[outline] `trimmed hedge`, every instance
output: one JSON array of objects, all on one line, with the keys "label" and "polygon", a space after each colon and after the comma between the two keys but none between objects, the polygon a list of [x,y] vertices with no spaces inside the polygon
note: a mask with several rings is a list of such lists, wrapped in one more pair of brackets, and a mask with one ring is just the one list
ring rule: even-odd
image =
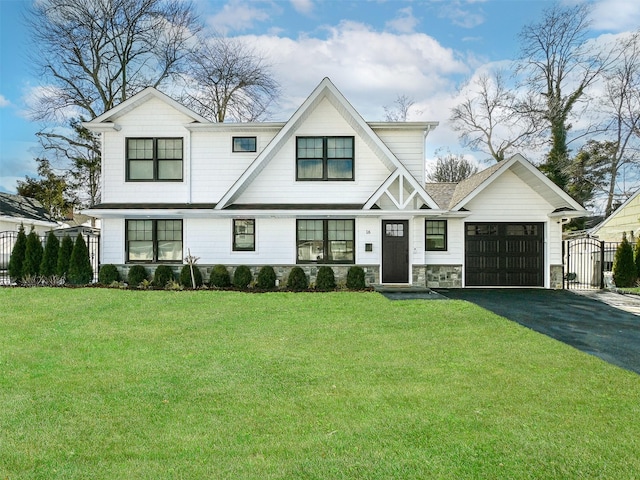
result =
[{"label": "trimmed hedge", "polygon": [[366,288],[364,268],[357,266],[351,266],[347,272],[346,287],[351,290],[363,290]]},{"label": "trimmed hedge", "polygon": [[78,234],[77,238],[76,238],[69,263],[68,280],[71,284],[78,285],[82,285],[90,283],[93,278],[93,268],[90,261],[88,249],[82,235]]},{"label": "trimmed hedge", "polygon": [[335,276],[332,268],[328,266],[319,267],[316,279],[316,289],[320,291],[328,291],[335,290],[336,286]]},{"label": "trimmed hedge", "polygon": [[[179,279],[179,283],[183,286],[187,288],[193,288],[193,284],[191,274],[191,270],[190,265],[186,264],[182,268],[180,272]],[[196,288],[203,285],[203,279],[202,274],[199,268],[195,265],[193,265],[193,275],[195,282]]]},{"label": "trimmed hedge", "polygon": [[47,236],[43,257],[40,266],[40,274],[45,277],[51,277],[56,275],[57,271],[58,256],[60,248],[60,243],[58,239],[52,231],[50,231]]},{"label": "trimmed hedge", "polygon": [[241,289],[247,289],[252,280],[252,275],[251,271],[248,266],[240,265],[235,269],[232,282],[234,287]]},{"label": "trimmed hedge", "polygon": [[22,280],[23,276],[22,272],[25,258],[27,239],[23,225],[21,225],[10,257],[9,268],[9,275],[12,280],[18,283]]},{"label": "trimmed hedge", "polygon": [[291,269],[289,276],[287,280],[287,288],[293,291],[302,291],[308,289],[308,285],[309,286],[307,277],[303,269],[298,266],[296,266]]},{"label": "trimmed hedge", "polygon": [[168,283],[174,281],[174,275],[173,270],[170,266],[166,265],[160,265],[155,269],[153,281],[154,286],[161,288],[165,288]]},{"label": "trimmed hedge", "polygon": [[63,277],[67,277],[68,275],[70,258],[72,253],[74,244],[73,241],[69,235],[65,235],[62,240],[60,246],[58,257],[57,272],[58,276]]},{"label": "trimmed hedge", "polygon": [[22,266],[22,278],[39,276],[40,271],[40,265],[41,265],[44,252],[40,239],[33,228],[27,236],[26,243],[24,262]]},{"label": "trimmed hedge", "polygon": [[271,290],[275,288],[276,284],[277,277],[275,271],[272,266],[266,265],[259,270],[256,281],[256,288],[263,290]]},{"label": "trimmed hedge", "polygon": [[149,275],[147,269],[142,265],[134,265],[130,267],[127,278],[127,282],[130,286],[134,287],[138,287],[144,280],[148,280]]},{"label": "trimmed hedge", "polygon": [[98,279],[100,284],[106,285],[110,285],[115,282],[119,282],[121,277],[119,272],[116,266],[112,264],[106,264],[101,266]]},{"label": "trimmed hedge", "polygon": [[209,285],[213,287],[222,288],[227,288],[231,286],[231,279],[229,273],[227,269],[224,265],[215,265],[212,270],[209,281]]}]

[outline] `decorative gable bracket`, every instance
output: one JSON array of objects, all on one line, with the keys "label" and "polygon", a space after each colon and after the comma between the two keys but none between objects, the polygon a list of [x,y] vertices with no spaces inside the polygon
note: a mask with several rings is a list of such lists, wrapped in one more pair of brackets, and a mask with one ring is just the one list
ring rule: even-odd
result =
[{"label": "decorative gable bracket", "polygon": [[429,208],[430,209],[437,209],[439,208],[429,196],[424,189],[422,189],[413,177],[397,168],[369,199],[365,204],[363,209],[374,209],[376,205],[381,208],[390,207],[394,207],[400,210],[411,210]]}]

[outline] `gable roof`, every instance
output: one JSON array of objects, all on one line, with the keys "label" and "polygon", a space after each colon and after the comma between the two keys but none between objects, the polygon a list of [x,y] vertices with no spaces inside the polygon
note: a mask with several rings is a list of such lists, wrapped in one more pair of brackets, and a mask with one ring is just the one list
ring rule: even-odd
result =
[{"label": "gable roof", "polygon": [[[391,172],[396,172],[409,182],[428,207],[438,209],[437,205],[429,196],[421,185],[411,175],[404,165],[399,161],[386,145],[329,79],[325,77],[272,140],[221,199],[216,208],[221,209],[229,207],[268,164],[275,156],[285,142],[289,140],[298,127],[305,121],[319,103],[325,99],[331,103],[347,122],[360,136],[374,153]],[[379,191],[369,200],[365,206],[371,206],[385,191]],[[436,123],[425,123],[425,128],[435,127]]]},{"label": "gable roof", "polygon": [[593,235],[597,235],[597,232],[608,225],[610,222],[618,216],[624,213],[626,207],[628,207],[640,194],[640,189],[634,193],[623,203],[617,208],[607,217],[601,222],[594,227],[590,233]]},{"label": "gable roof", "polygon": [[0,217],[18,222],[23,220],[31,223],[35,222],[47,225],[56,226],[57,222],[54,221],[40,202],[35,199],[18,195],[11,194],[0,192]]},{"label": "gable roof", "polygon": [[456,211],[462,210],[468,203],[507,171],[511,171],[549,202],[555,211],[561,212],[566,216],[582,216],[588,214],[582,206],[556,185],[520,154],[516,154],[509,159],[494,165],[458,183],[431,183],[426,185],[426,190],[433,198],[437,198],[440,208]]},{"label": "gable roof", "polygon": [[212,123],[207,119],[196,113],[153,87],[148,87],[114,107],[88,122],[84,122],[83,125],[91,130],[119,129],[115,121],[118,118],[134,109],[140,105],[152,99],[159,99],[166,103],[185,115],[191,118],[193,122],[204,123]]}]

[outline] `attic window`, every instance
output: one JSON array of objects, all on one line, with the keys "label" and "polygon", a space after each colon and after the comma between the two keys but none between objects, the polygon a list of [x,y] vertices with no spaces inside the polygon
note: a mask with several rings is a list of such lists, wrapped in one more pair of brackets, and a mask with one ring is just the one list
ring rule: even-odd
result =
[{"label": "attic window", "polygon": [[341,181],[354,179],[354,137],[296,137],[296,170],[297,180],[308,181]]},{"label": "attic window", "polygon": [[234,153],[251,152],[257,152],[257,146],[256,137],[233,137],[233,143],[232,150]]}]

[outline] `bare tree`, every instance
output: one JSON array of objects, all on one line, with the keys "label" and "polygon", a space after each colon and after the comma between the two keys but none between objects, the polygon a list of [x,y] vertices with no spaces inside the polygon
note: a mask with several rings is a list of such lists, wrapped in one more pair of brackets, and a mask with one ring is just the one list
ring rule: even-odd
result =
[{"label": "bare tree", "polygon": [[[385,121],[392,122],[404,122],[408,121],[409,112],[415,104],[414,99],[404,94],[398,94],[396,98],[391,106],[383,106],[385,113]],[[418,115],[422,113],[421,111],[415,111]]]},{"label": "bare tree", "polygon": [[478,167],[465,158],[463,154],[454,154],[447,149],[445,152],[440,149],[436,151],[436,162],[433,170],[427,174],[427,179],[432,182],[450,182],[457,183],[477,173]]},{"label": "bare tree", "polygon": [[613,211],[614,199],[618,190],[618,177],[623,168],[628,165],[636,165],[640,159],[640,31],[618,41],[616,45],[616,61],[605,73],[606,82],[604,95],[601,100],[602,112],[606,115],[607,121],[603,129],[608,137],[610,146],[607,161],[606,203],[605,212],[607,216]]},{"label": "bare tree", "polygon": [[[50,127],[39,133],[44,148],[70,160],[81,158],[98,163],[91,168],[99,171],[100,151],[98,138],[82,128],[80,124],[83,118],[94,118],[147,86],[160,87],[180,73],[192,44],[192,36],[200,28],[190,3],[182,0],[42,0],[33,3],[26,17],[34,45],[32,60],[43,82],[38,99],[32,108],[32,119],[50,122]],[[97,199],[91,191],[88,195],[90,207]],[[72,121],[72,129],[65,127]],[[73,163],[69,168],[73,172]]]},{"label": "bare tree", "polygon": [[541,131],[540,120],[535,116],[522,116],[518,108],[522,103],[517,97],[515,90],[508,87],[505,78],[505,73],[500,70],[496,70],[489,74],[482,74],[472,81],[463,86],[462,90],[467,92],[461,103],[452,109],[450,119],[453,129],[460,133],[460,139],[464,145],[489,154],[492,158],[498,162],[502,161],[518,151],[535,143],[539,138]]},{"label": "bare tree", "polygon": [[546,159],[540,168],[558,185],[565,189],[568,181],[567,166],[570,161],[568,151],[568,133],[571,128],[571,116],[578,102],[584,99],[587,88],[598,79],[607,62],[607,55],[590,48],[587,43],[589,3],[582,3],[565,7],[557,3],[545,10],[542,22],[526,25],[520,33],[521,53],[516,71],[524,77],[524,85],[531,93],[532,102],[527,105],[523,105],[525,113],[544,122],[550,134],[551,147]]},{"label": "bare tree", "polygon": [[210,39],[202,39],[199,49],[189,56],[190,68],[188,73],[189,85],[183,99],[184,103],[203,116],[220,123],[228,119],[236,121],[256,121],[269,115],[269,108],[279,96],[280,86],[271,73],[271,67],[261,55],[237,39],[216,36]]}]

